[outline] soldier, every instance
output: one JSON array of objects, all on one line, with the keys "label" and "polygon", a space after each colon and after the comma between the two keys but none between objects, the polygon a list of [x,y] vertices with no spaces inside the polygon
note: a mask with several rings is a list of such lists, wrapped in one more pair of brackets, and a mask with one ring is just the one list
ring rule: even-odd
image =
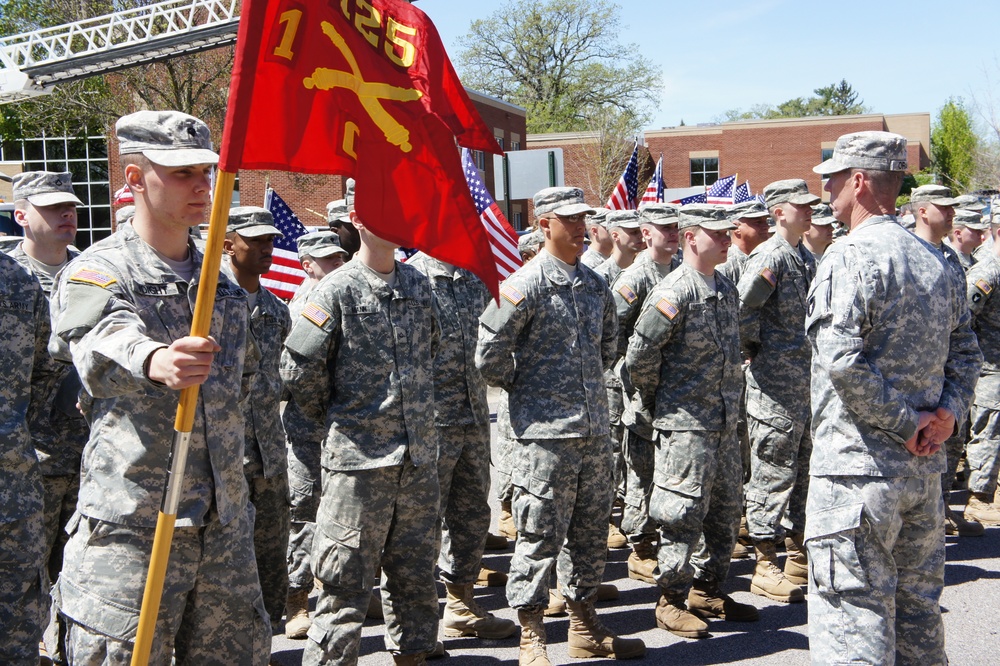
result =
[{"label": "soldier", "polygon": [[990,225],[982,220],[982,216],[979,212],[962,209],[957,209],[953,221],[953,229],[950,237],[946,241],[956,252],[965,271],[969,271],[976,261],[973,253],[982,245],[984,233],[988,232]]},{"label": "soldier", "polygon": [[225,267],[232,277],[248,294],[250,330],[261,356],[261,360],[250,397],[244,404],[245,433],[244,470],[255,511],[254,528],[254,548],[265,607],[273,627],[279,623],[285,604],[288,587],[286,560],[290,527],[288,467],[284,436],[281,426],[280,401],[283,390],[279,373],[279,362],[282,345],[291,328],[289,309],[280,299],[261,286],[260,277],[271,268],[274,240],[283,236],[273,223],[272,214],[264,208],[252,207],[231,208],[223,250],[229,262]]},{"label": "soldier", "polygon": [[643,250],[645,246],[640,229],[639,214],[637,210],[619,210],[608,212],[606,220],[607,227],[613,243],[611,255],[594,269],[605,281],[609,286],[614,283],[621,271],[631,265],[639,252]]},{"label": "soldier", "polygon": [[437,548],[436,527],[439,516],[439,485],[436,466],[437,442],[433,421],[433,356],[439,337],[433,294],[428,279],[412,267],[394,261],[395,245],[374,235],[355,212],[352,180],[345,199],[352,224],[359,233],[360,247],[356,259],[326,277],[314,289],[286,341],[281,360],[281,374],[298,408],[316,429],[328,428],[322,451],[322,490],[313,545],[313,573],[322,585],[303,658],[305,664],[352,664],[357,662],[362,627],[380,563],[387,646],[397,664],[419,664],[435,648],[438,625],[437,595],[433,570]]},{"label": "soldier", "polygon": [[473,597],[473,583],[502,584],[506,582],[505,574],[482,568],[481,563],[491,515],[488,499],[490,480],[490,447],[489,414],[485,383],[475,365],[475,351],[478,338],[478,318],[491,298],[485,285],[472,273],[420,253],[407,262],[429,278],[435,297],[442,341],[434,360],[434,407],[438,444],[437,466],[441,492],[441,549],[438,566],[448,594],[443,621],[444,636],[474,636],[490,639],[508,638],[516,631],[513,621],[495,617],[477,604]]},{"label": "soldier", "polygon": [[660,282],[647,297],[628,347],[626,364],[640,402],[651,416],[655,435],[655,463],[649,507],[650,517],[661,525],[655,577],[662,593],[655,610],[657,626],[689,639],[708,637],[708,625],[701,619],[714,617],[735,621],[756,621],[759,615],[755,607],[737,602],[719,588],[727,576],[731,555],[737,536],[742,499],[742,474],[736,423],[742,380],[738,317],[738,295],[734,285],[714,269],[725,261],[732,224],[719,206],[691,203],[680,208],[678,225],[683,235],[683,264]]},{"label": "soldier", "polygon": [[[775,220],[775,234],[751,253],[738,286],[741,300],[741,346],[750,363],[746,373],[746,409],[751,454],[750,477],[746,489],[746,519],[757,560],[750,591],[785,604],[804,601],[802,587],[807,583],[807,565],[802,543],[811,444],[809,423],[810,349],[803,329],[806,313],[806,296],[815,268],[811,254],[802,246],[801,237],[810,227],[813,205],[821,199],[810,193],[804,179],[779,180],[764,187],[765,202]],[[789,536],[784,571],[777,566],[776,542]]]},{"label": "soldier", "polygon": [[587,228],[590,245],[581,258],[584,264],[594,269],[610,257],[613,247],[613,241],[606,227],[608,214],[612,211],[606,208],[595,208],[595,214],[587,216]]},{"label": "soldier", "polygon": [[906,166],[906,138],[887,132],[860,132],[839,137],[832,158],[814,168],[826,181],[834,216],[851,229],[849,235],[828,248],[809,293],[806,327],[812,347],[812,407],[815,446],[810,465],[806,544],[809,556],[809,628],[811,657],[814,664],[849,663],[884,664],[947,664],[940,604],[945,558],[940,477],[946,466],[941,444],[955,429],[956,417],[966,410],[982,361],[966,308],[962,307],[944,259],[925,242],[901,228],[893,214]]},{"label": "soldier", "polygon": [[755,199],[735,205],[727,210],[729,220],[736,226],[731,233],[732,244],[729,249],[725,263],[719,266],[717,270],[728,278],[735,284],[739,283],[748,255],[759,245],[768,239],[774,228],[769,224],[770,214],[762,203]]},{"label": "soldier", "polygon": [[267,664],[270,648],[270,625],[262,603],[253,546],[253,516],[243,472],[244,430],[241,402],[247,398],[259,356],[248,334],[247,292],[221,274],[216,292],[210,338],[188,337],[203,257],[187,231],[202,222],[210,206],[211,171],[219,158],[211,149],[208,127],[196,118],[174,111],[141,111],[121,118],[115,126],[124,177],[135,198],[136,216],[113,235],[85,250],[57,279],[52,295],[52,334],[50,350],[56,358],[76,365],[87,398],[91,434],[84,450],[77,512],[70,521],[62,571],[52,594],[67,629],[66,657],[73,664],[125,663],[130,659],[166,474],[179,388],[201,384],[160,608],[149,663],[201,664],[217,661],[222,654],[232,663]]},{"label": "soldier", "polygon": [[45,353],[46,339],[40,335],[48,310],[44,294],[37,279],[9,256],[0,251],[0,345],[4,380],[0,393],[0,498],[0,640],[0,663],[24,666],[39,665],[39,644],[46,626],[48,610],[45,601],[45,570],[46,540],[43,511],[43,483],[27,422],[32,376],[33,358]]},{"label": "soldier", "polygon": [[[360,250],[360,237],[358,232],[351,223],[346,199],[340,199],[327,203],[327,219],[330,230],[339,235],[341,247],[346,251],[348,261]],[[354,192],[354,179],[348,178],[345,184],[345,191]]]},{"label": "soldier", "polygon": [[527,262],[536,256],[544,239],[539,230],[535,229],[522,234],[519,238],[518,249],[523,262]]},{"label": "soldier", "polygon": [[534,196],[534,210],[545,237],[545,249],[530,263],[504,281],[501,304],[491,303],[482,317],[475,363],[488,383],[508,391],[511,426],[516,439],[513,466],[513,514],[518,534],[507,587],[508,602],[516,609],[522,627],[519,662],[523,666],[547,666],[546,637],[542,619],[548,600],[549,581],[558,561],[560,587],[570,613],[569,650],[570,657],[607,656],[626,658],[641,656],[645,647],[640,640],[618,638],[599,622],[594,609],[594,596],[603,574],[606,554],[606,529],[612,502],[612,455],[603,372],[611,365],[615,353],[617,321],[610,291],[600,278],[577,260],[584,243],[585,215],[592,212],[579,188],[556,187],[542,190]]},{"label": "soldier", "polygon": [[301,266],[307,277],[296,290],[295,294],[289,304],[290,313],[293,318],[299,315],[308,294],[324,276],[343,265],[348,258],[348,253],[340,244],[340,235],[331,231],[317,231],[304,234],[296,239],[298,255]]},{"label": "soldier", "polygon": [[832,244],[834,237],[834,219],[829,205],[821,203],[812,207],[812,214],[810,228],[802,235],[802,242],[804,249],[810,253],[815,265],[819,262],[828,247]]},{"label": "soldier", "polygon": [[627,480],[622,525],[633,549],[628,559],[628,577],[654,584],[653,571],[656,565],[656,544],[658,537],[656,524],[649,517],[649,494],[652,487],[654,434],[651,415],[637,402],[634,388],[624,367],[624,357],[640,311],[649,291],[677,266],[678,233],[677,226],[677,207],[671,204],[646,204],[640,210],[641,231],[646,247],[633,264],[619,275],[612,288],[612,292],[619,321],[618,345],[615,370],[623,385],[625,397],[625,408],[621,419],[625,427],[622,449],[626,465]]}]

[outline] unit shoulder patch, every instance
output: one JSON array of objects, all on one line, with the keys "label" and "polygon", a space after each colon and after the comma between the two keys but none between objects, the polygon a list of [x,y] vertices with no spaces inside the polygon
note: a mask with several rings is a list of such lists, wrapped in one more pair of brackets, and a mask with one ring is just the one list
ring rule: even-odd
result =
[{"label": "unit shoulder patch", "polygon": [[117,282],[116,278],[110,275],[93,269],[85,268],[81,268],[74,273],[69,279],[70,282],[74,282],[94,285],[105,288]]}]

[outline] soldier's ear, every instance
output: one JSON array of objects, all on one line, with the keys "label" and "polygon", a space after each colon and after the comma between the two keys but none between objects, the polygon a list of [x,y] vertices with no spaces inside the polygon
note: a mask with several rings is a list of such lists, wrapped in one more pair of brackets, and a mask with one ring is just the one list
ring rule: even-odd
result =
[{"label": "soldier's ear", "polygon": [[130,190],[134,193],[145,192],[144,173],[141,167],[136,164],[127,164],[124,169],[124,179]]}]

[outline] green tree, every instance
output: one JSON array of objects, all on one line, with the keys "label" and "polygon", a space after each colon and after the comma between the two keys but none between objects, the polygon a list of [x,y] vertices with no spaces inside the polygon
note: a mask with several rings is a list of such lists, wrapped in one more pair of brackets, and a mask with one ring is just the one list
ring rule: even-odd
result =
[{"label": "green tree", "polygon": [[958,194],[970,190],[976,171],[976,158],[980,148],[980,140],[974,129],[972,118],[961,98],[949,98],[940,110],[931,130],[930,143],[932,165],[942,183],[949,186]]},{"label": "green tree", "polygon": [[619,116],[621,124],[637,129],[650,119],[657,105],[662,84],[660,69],[643,58],[635,44],[620,44],[620,7],[606,0],[512,0],[488,18],[473,21],[467,35],[460,41],[461,49],[457,61],[464,85],[527,108],[528,132],[584,131],[600,117]]},{"label": "green tree", "polygon": [[799,117],[850,115],[867,113],[871,110],[864,105],[858,94],[848,82],[843,79],[839,82],[815,89],[813,98],[796,97],[776,105],[764,104],[756,104],[745,111],[741,109],[732,109],[725,112],[721,118],[723,122],[729,121]]}]

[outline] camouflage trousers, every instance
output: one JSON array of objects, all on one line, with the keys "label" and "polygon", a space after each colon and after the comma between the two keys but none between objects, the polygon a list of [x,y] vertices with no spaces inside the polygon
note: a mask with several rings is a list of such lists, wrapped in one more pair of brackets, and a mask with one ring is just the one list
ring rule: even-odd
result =
[{"label": "camouflage trousers", "polygon": [[809,481],[809,464],[812,448],[809,417],[797,420],[775,411],[765,414],[748,409],[748,434],[751,446],[750,478],[745,487],[747,528],[752,539],[761,542],[775,542],[784,538],[786,532],[803,533],[805,526],[805,504]]},{"label": "camouflage trousers", "polygon": [[516,445],[510,424],[507,392],[500,391],[500,397],[497,408],[496,421],[497,440],[494,450],[495,455],[493,462],[496,472],[496,480],[495,495],[500,502],[511,502],[513,495],[513,486],[511,477],[513,469],[513,452]]},{"label": "camouflage trousers", "polygon": [[614,486],[616,494],[615,499],[624,498],[626,491],[626,463],[623,451],[624,434],[626,429],[622,421],[622,416],[625,408],[623,389],[620,381],[616,381],[614,385],[610,383],[606,384],[606,389],[609,407],[609,413],[610,433]]},{"label": "camouflage trousers", "polygon": [[314,582],[310,561],[315,530],[315,521],[321,493],[320,474],[320,444],[316,443],[310,446],[289,443],[287,447],[290,514],[290,527],[286,557],[288,576],[288,587],[292,590],[312,590]]},{"label": "camouflage trousers", "polygon": [[946,505],[956,478],[958,465],[962,456],[966,449],[966,445],[970,438],[971,423],[970,416],[967,412],[965,418],[960,420],[958,432],[947,439],[942,446],[946,450],[947,470],[942,473],[942,492]]},{"label": "camouflage trousers", "polygon": [[[48,591],[58,576],[62,566],[63,554],[68,537],[66,527],[76,509],[79,487],[79,474],[42,476],[42,483],[44,491],[44,510],[45,554],[43,559],[45,578],[43,588],[46,604],[50,602]],[[57,661],[61,661],[60,645],[64,639],[62,626],[57,613],[53,611],[50,615],[44,638],[51,656]]]},{"label": "camouflage trousers", "polygon": [[10,664],[14,666],[35,666],[39,663],[38,648],[48,617],[47,595],[43,591],[43,534],[41,502],[35,511],[25,517],[5,522],[0,521],[0,664]]},{"label": "camouflage trousers", "polygon": [[532,609],[546,606],[552,573],[555,568],[562,593],[570,601],[583,601],[594,594],[603,577],[607,547],[607,528],[613,496],[610,439],[606,436],[593,437],[519,441],[514,452],[514,476],[513,519],[518,532],[506,590],[509,605],[516,609]]},{"label": "camouflage trousers", "polygon": [[812,664],[939,665],[947,664],[940,604],[945,568],[944,515],[939,474],[909,477],[813,476],[808,494],[806,544],[810,566],[808,620]]},{"label": "camouflage trousers", "polygon": [[362,631],[377,567],[382,564],[381,586],[386,648],[395,654],[417,654],[434,649],[438,630],[438,597],[434,576],[439,510],[439,485],[435,465],[414,466],[408,459],[401,465],[366,470],[344,471],[323,470],[323,492],[318,513],[313,546],[313,573],[322,584],[302,663],[307,665],[357,664]]},{"label": "camouflage trousers", "polygon": [[657,431],[653,483],[649,506],[650,517],[660,524],[660,543],[657,553],[658,565],[654,575],[660,588],[675,593],[686,593],[694,578],[709,583],[723,583],[727,578],[733,548],[737,538],[743,501],[741,479],[741,459],[735,425],[721,432],[703,431]]},{"label": "camouflage trousers", "polygon": [[971,438],[966,449],[970,472],[968,487],[970,492],[994,494],[997,487],[997,478],[1000,471],[1000,411],[973,404],[971,415]]},{"label": "camouflage trousers", "polygon": [[288,590],[287,555],[290,526],[288,477],[285,472],[270,478],[259,476],[247,479],[250,494],[249,498],[255,509],[254,536],[254,550],[264,604],[273,628],[279,624],[284,610]]},{"label": "camouflage trousers", "polygon": [[[254,508],[250,505],[226,526],[215,520],[201,527],[175,527],[149,662],[160,666],[249,664],[263,666],[269,662],[272,631],[263,605],[253,548]],[[63,655],[73,666],[97,666],[129,663],[136,634],[154,534],[154,528],[132,527],[89,518],[78,513],[71,519],[62,572],[52,594],[68,631]]]},{"label": "camouflage trousers", "polygon": [[626,490],[621,527],[631,543],[656,540],[658,528],[656,522],[649,517],[649,503],[652,490],[655,452],[655,443],[644,438],[633,430],[626,428],[623,441],[623,451],[626,464]]},{"label": "camouflage trousers", "polygon": [[438,427],[439,451],[437,468],[441,497],[441,547],[438,563],[442,579],[448,583],[463,584],[475,582],[479,572],[492,513],[488,501],[490,482],[489,457],[490,437],[489,426],[472,424],[465,426]]}]

